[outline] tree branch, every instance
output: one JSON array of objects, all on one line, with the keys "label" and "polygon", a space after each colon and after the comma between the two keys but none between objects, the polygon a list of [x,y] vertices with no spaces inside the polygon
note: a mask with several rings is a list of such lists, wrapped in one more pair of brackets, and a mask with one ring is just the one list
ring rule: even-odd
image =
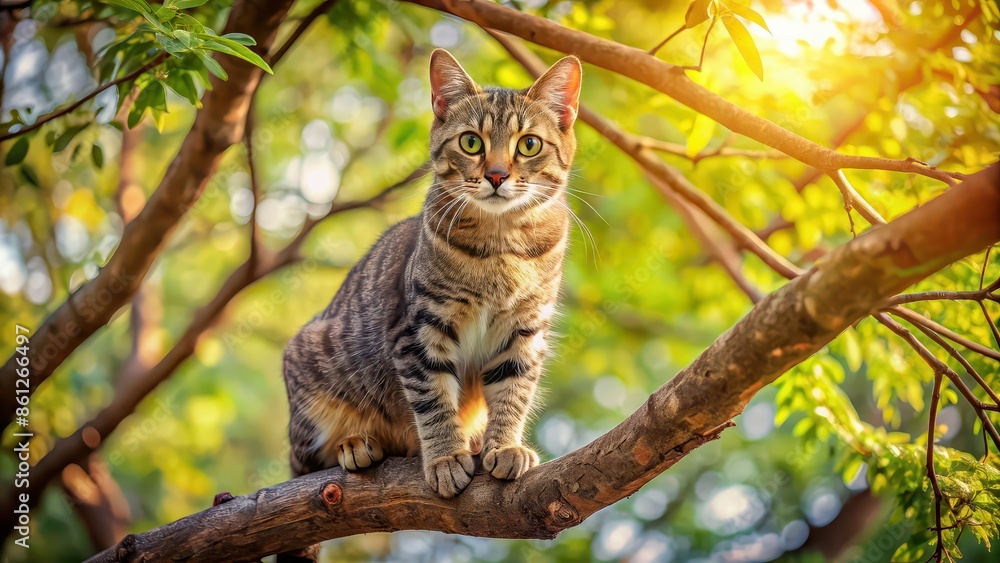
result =
[{"label": "tree branch", "polygon": [[931,202],[830,252],[824,260],[762,301],[691,364],[652,394],[645,404],[621,424],[583,448],[532,469],[516,482],[505,482],[478,474],[466,492],[451,500],[440,500],[425,486],[418,460],[389,459],[379,467],[363,473],[347,473],[337,468],[314,473],[254,493],[125,540],[90,560],[101,562],[173,557],[193,561],[247,561],[328,539],[369,532],[409,529],[435,530],[489,537],[550,538],[632,493],[694,449],[717,436],[761,388],[826,345],[840,333],[891,296],[945,266],[1000,239],[1000,165],[993,165]]},{"label": "tree branch", "polygon": [[640,143],[644,148],[686,158],[696,164],[705,159],[716,157],[743,157],[755,160],[778,159],[785,159],[789,156],[779,151],[773,151],[735,148],[723,146],[709,150],[704,150],[692,156],[688,155],[686,146],[647,137],[642,139]]},{"label": "tree branch", "polygon": [[274,54],[273,56],[269,58],[272,65],[282,58],[298,40],[312,24],[314,21],[327,12],[336,4],[338,0],[326,0],[318,5],[303,18],[289,37]]}]

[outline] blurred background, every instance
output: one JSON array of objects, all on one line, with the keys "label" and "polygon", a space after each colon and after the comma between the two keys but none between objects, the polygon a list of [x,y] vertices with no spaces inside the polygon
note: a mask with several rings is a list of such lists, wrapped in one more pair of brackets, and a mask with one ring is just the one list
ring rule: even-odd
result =
[{"label": "blurred background", "polygon": [[[424,178],[393,192],[382,206],[333,214],[316,225],[301,244],[302,260],[276,268],[223,303],[216,314],[196,316],[247,257],[254,198],[245,147],[236,145],[167,243],[131,305],[71,356],[32,398],[33,449],[36,460],[111,402],[129,380],[149,371],[180,342],[191,352],[83,466],[67,466],[34,510],[30,561],[78,561],[95,553],[85,504],[96,497],[113,529],[137,533],[207,508],[219,491],[242,495],[288,479],[287,409],[280,362],[285,341],[328,303],[349,269],[388,226],[419,211],[429,179]],[[869,318],[759,394],[723,438],[699,449],[638,492],[551,541],[499,541],[421,532],[365,535],[327,543],[326,561],[817,561],[828,560],[884,561],[922,525],[898,510],[908,502],[896,493],[872,494],[868,458],[852,436],[908,444],[924,433],[932,372],[899,340]],[[810,139],[845,152],[922,160],[951,170],[973,172],[996,160],[1000,144],[1000,37],[991,1],[752,0],[771,32],[746,21],[763,61],[763,81],[755,76],[722,26],[712,28],[702,70],[691,77],[726,99]],[[579,217],[567,265],[555,353],[544,378],[544,404],[530,428],[530,439],[548,460],[567,453],[612,428],[751,308],[750,302],[631,159],[580,122],[571,205]],[[255,177],[260,189],[255,217],[263,247],[278,252],[336,203],[364,199],[407,176],[426,159],[430,111],[426,60],[435,47],[447,48],[479,83],[525,88],[532,79],[495,41],[474,25],[409,3],[363,1],[335,3],[265,78],[254,102]],[[192,123],[197,108],[169,89],[164,112],[123,131],[111,125],[119,93],[112,87],[83,107],[93,121],[54,152],[36,136],[23,160],[0,170],[0,332],[12,336],[16,323],[33,329],[76,288],[95,275],[156,186]],[[629,131],[661,140],[663,157],[783,255],[804,266],[853,237],[842,199],[830,179],[737,136],[660,93],[587,64],[581,102]],[[0,121],[9,121],[14,110],[41,116],[97,86],[94,55],[124,32],[104,20],[87,18],[76,2],[41,2],[27,12],[4,11]],[[683,24],[688,2],[528,0],[504,4],[628,45],[648,50]],[[851,181],[888,220],[934,197],[947,187],[926,177],[853,170]],[[971,409],[946,401],[939,417],[942,445],[981,456],[983,440]],[[979,342],[990,343],[989,331],[975,304],[933,302],[919,310]],[[924,288],[969,289],[978,284],[983,254],[958,263],[921,284]],[[696,65],[707,24],[673,37],[657,56],[676,65]],[[785,281],[748,253],[740,267],[746,279],[766,293]],[[986,547],[970,531],[959,541],[967,561],[986,561]],[[226,1],[194,14],[218,31],[226,19]],[[15,473],[9,428],[0,462],[3,476]],[[294,5],[288,27],[318,4],[303,0]],[[975,361],[989,381],[1000,381],[997,364]],[[7,539],[4,561],[27,560]],[[724,145],[737,154],[692,159]],[[14,350],[13,336],[0,344],[5,360]],[[560,54],[536,49],[548,63]],[[995,257],[986,278],[1000,274]]]}]

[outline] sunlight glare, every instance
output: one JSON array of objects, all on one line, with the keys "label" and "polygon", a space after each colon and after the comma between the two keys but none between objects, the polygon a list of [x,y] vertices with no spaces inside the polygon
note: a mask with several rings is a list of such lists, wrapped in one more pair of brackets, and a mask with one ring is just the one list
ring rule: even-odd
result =
[{"label": "sunlight glare", "polygon": [[[838,8],[832,8],[825,2],[808,3],[804,2],[791,2],[782,13],[767,14],[766,21],[773,35],[773,43],[779,51],[790,57],[796,57],[802,54],[804,44],[816,50],[829,48],[837,52],[846,52],[850,42],[838,24],[854,22],[866,25],[881,25],[881,15],[865,0],[845,0],[838,2]],[[754,26],[753,32],[769,39],[766,32]]]}]

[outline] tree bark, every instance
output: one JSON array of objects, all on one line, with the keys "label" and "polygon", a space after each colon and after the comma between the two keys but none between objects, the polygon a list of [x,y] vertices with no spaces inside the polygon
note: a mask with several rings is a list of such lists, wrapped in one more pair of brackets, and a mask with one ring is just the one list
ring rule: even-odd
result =
[{"label": "tree bark", "polygon": [[[234,57],[220,56],[219,61],[229,75],[227,82],[212,78],[213,87],[202,97],[203,108],[199,111],[192,127],[158,187],[137,217],[126,226],[119,247],[97,276],[76,290],[31,336],[29,390],[33,393],[72,352],[95,332],[110,321],[114,314],[130,300],[176,224],[202,193],[218,166],[224,151],[241,138],[245,116],[252,96],[262,76],[261,70]],[[223,33],[243,32],[257,39],[256,52],[266,54],[293,0],[245,0],[234,5]],[[18,367],[15,354],[0,369],[0,427],[9,425],[17,406],[15,389]]]},{"label": "tree bark", "polygon": [[644,405],[618,426],[581,449],[536,467],[514,482],[498,481],[487,475],[477,475],[464,493],[449,501],[438,498],[426,487],[417,459],[391,459],[369,471],[350,474],[336,467],[270,487],[139,535],[133,535],[91,559],[96,562],[183,559],[191,561],[246,561],[334,538],[370,532],[415,529],[504,538],[552,538],[601,509],[629,495],[697,447],[717,437],[742,410],[757,391],[829,343],[846,328],[885,303],[889,297],[951,263],[1000,240],[1000,163],[971,176],[961,185],[884,226],[877,227],[828,254],[812,268],[760,302],[748,314],[687,367],[652,394]]}]

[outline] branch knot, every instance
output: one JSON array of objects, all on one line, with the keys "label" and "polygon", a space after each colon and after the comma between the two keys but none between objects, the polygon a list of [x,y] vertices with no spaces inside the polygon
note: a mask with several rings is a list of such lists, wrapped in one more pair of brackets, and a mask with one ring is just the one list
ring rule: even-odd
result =
[{"label": "branch knot", "polygon": [[325,485],[321,495],[324,501],[330,506],[336,506],[342,501],[343,493],[341,486],[333,481]]},{"label": "branch knot", "polygon": [[550,503],[547,508],[548,512],[548,521],[550,530],[560,531],[578,523],[580,516],[577,510],[571,505],[562,501],[557,500]]}]

